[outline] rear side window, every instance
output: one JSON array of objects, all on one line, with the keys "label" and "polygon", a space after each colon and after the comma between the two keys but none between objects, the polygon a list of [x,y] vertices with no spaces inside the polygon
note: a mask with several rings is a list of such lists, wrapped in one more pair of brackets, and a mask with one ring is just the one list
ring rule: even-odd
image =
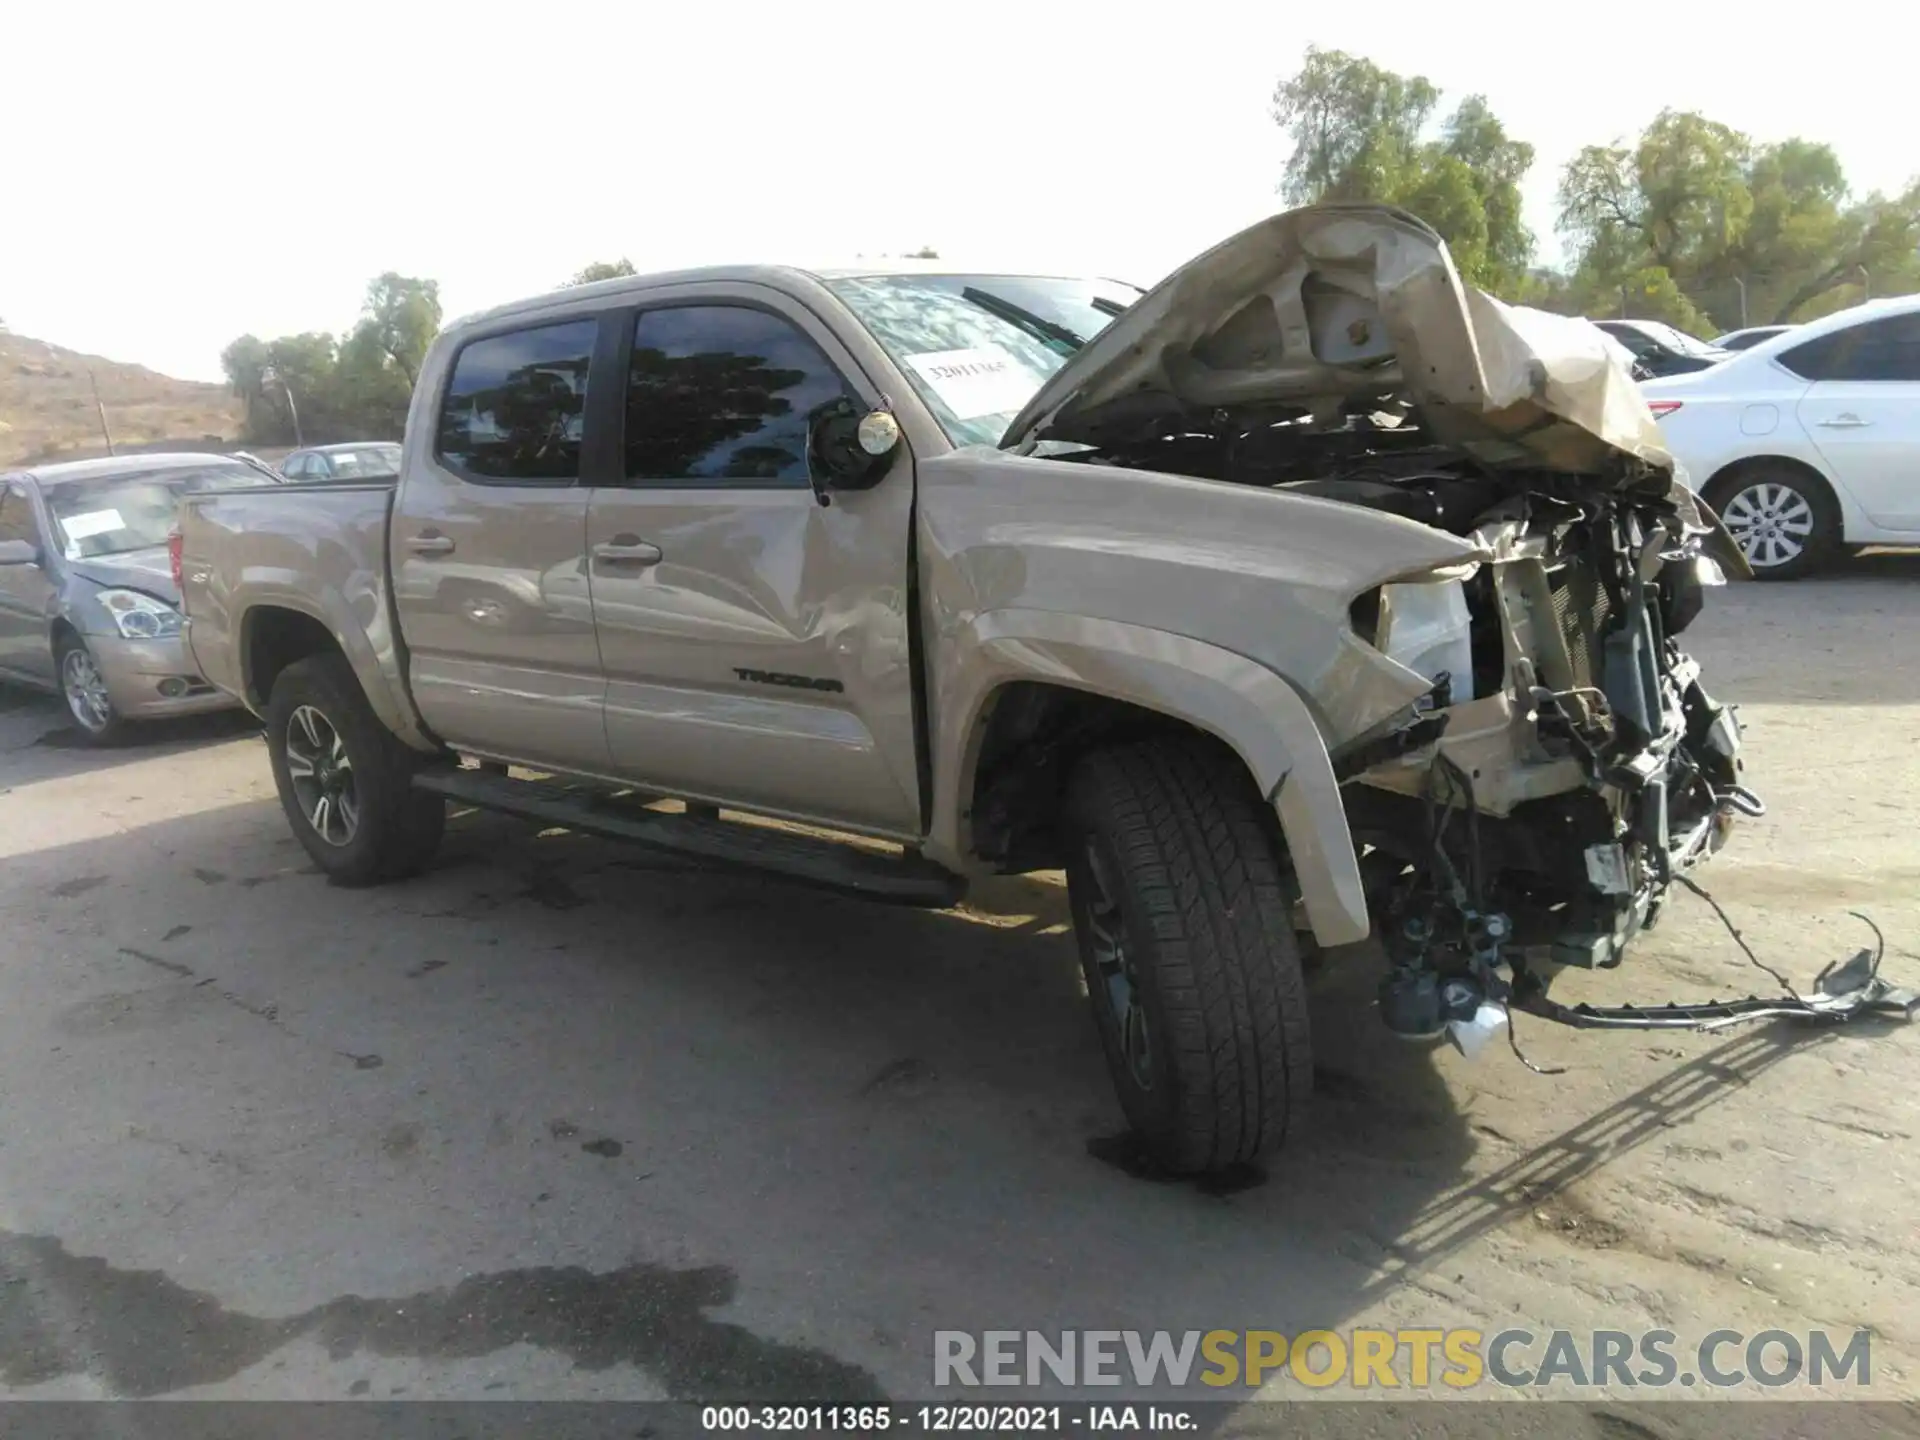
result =
[{"label": "rear side window", "polygon": [[694,305],[646,311],[636,319],[626,408],[625,465],[630,480],[710,485],[805,486],[808,482],[807,447],[810,415],[817,407],[850,393],[841,375],[814,342],[786,318],[743,306]]},{"label": "rear side window", "polygon": [[436,454],[448,465],[476,479],[501,483],[570,481],[578,479],[589,367],[597,333],[597,321],[581,320],[513,332],[470,342],[458,354],[442,403],[437,430]]},{"label": "rear side window", "polygon": [[1920,315],[1908,315],[1864,323],[1833,332],[1784,351],[1777,358],[1787,369],[1806,379],[1816,381],[1856,381],[1907,382],[1920,381]]}]

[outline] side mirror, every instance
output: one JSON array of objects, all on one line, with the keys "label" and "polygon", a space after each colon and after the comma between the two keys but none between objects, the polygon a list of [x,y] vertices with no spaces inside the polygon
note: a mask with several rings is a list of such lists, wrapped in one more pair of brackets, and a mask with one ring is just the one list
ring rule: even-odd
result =
[{"label": "side mirror", "polygon": [[0,566],[38,565],[39,561],[38,547],[27,541],[15,539],[0,541]]},{"label": "side mirror", "polygon": [[817,498],[822,505],[830,504],[830,490],[863,490],[875,486],[888,471],[902,438],[898,422],[888,410],[861,411],[851,399],[842,397],[818,407],[810,417],[808,440],[809,471]]}]

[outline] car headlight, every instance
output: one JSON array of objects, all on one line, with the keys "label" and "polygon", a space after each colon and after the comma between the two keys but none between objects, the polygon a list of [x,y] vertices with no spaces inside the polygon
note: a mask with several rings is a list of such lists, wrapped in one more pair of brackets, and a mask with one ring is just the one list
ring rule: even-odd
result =
[{"label": "car headlight", "polygon": [[123,589],[104,589],[96,597],[112,617],[122,637],[132,639],[154,639],[175,636],[181,632],[182,618],[177,610],[158,599],[140,592]]}]

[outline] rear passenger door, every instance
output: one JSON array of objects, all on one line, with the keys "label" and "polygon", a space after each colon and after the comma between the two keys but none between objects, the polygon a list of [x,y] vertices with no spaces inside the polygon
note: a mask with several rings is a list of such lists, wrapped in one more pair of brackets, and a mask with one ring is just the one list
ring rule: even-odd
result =
[{"label": "rear passenger door", "polygon": [[581,482],[588,381],[601,321],[591,316],[499,324],[464,341],[439,379],[429,438],[410,448],[389,528],[395,604],[409,657],[409,687],[422,718],[440,737],[461,750],[557,769],[598,773],[608,769],[602,673],[585,573],[586,488]]},{"label": "rear passenger door", "polygon": [[880,399],[827,327],[799,302],[765,287],[740,284],[656,292],[623,326],[624,424],[617,482],[600,484],[592,493],[587,528],[593,610],[607,679],[606,729],[613,764],[624,779],[745,807],[900,837],[919,835],[921,825],[907,613],[912,474],[904,443],[892,472],[875,487],[819,504],[809,481],[808,436],[810,412],[844,395],[866,410]]}]

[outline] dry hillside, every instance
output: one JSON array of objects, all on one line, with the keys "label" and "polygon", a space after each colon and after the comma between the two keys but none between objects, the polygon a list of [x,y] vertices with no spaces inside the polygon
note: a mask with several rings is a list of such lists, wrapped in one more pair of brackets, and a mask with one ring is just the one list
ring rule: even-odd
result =
[{"label": "dry hillside", "polygon": [[81,354],[26,337],[0,332],[0,466],[51,458],[79,458],[106,453],[88,372],[91,367],[116,448],[174,448],[228,441],[240,433],[241,403],[222,386],[174,379],[141,367]]}]

